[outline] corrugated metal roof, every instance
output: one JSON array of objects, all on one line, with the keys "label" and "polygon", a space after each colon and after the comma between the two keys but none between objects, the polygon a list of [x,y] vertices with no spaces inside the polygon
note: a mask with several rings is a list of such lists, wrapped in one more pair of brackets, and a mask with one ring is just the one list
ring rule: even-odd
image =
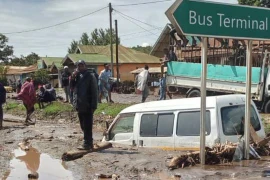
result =
[{"label": "corrugated metal roof", "polygon": [[[119,45],[118,48],[119,63],[145,63],[149,64],[154,63],[160,63],[159,58],[143,53],[130,48],[125,47],[121,45]],[[104,55],[108,57],[110,62],[111,53],[110,52],[110,45],[104,46],[97,46],[97,50],[93,50],[94,47],[90,45],[80,45],[79,48],[82,49],[88,49],[88,51],[83,51],[85,52],[89,53],[88,54],[96,52],[101,55]],[[113,53],[114,63],[116,63],[116,46],[114,43],[113,48]],[[96,51],[99,50],[99,52]]]},{"label": "corrugated metal roof", "polygon": [[[118,48],[119,52],[118,50],[119,63],[145,63],[149,64],[154,63],[160,63],[159,58],[143,53],[130,48],[125,47],[121,45],[119,45]],[[110,47],[109,45],[100,52],[100,54],[108,55],[106,56],[110,57]],[[113,53],[114,58],[114,62],[116,62],[116,45],[114,45],[113,47],[114,55]]]},{"label": "corrugated metal roof", "polygon": [[16,66],[6,66],[7,70],[7,74],[6,72],[7,75],[20,74],[24,74],[34,72],[37,70],[37,64],[33,65],[32,65],[28,67]]},{"label": "corrugated metal roof", "polygon": [[79,60],[83,60],[88,64],[92,63],[97,64],[110,63],[110,58],[104,55],[98,54],[68,54],[64,60],[64,61],[68,58],[74,62],[72,63],[75,63]]},{"label": "corrugated metal roof", "polygon": [[77,52],[78,49],[81,53],[82,54],[97,54],[107,46],[103,46],[87,45],[78,45],[76,52]]},{"label": "corrugated metal roof", "polygon": [[[161,73],[161,67],[150,67],[149,69],[149,73],[153,74],[157,73]],[[135,70],[134,70],[129,73],[133,74],[138,74],[144,70],[144,68],[140,68]],[[164,67],[164,72],[167,72],[167,67]]]},{"label": "corrugated metal roof", "polygon": [[49,67],[53,65],[54,62],[54,65],[58,68],[62,67],[62,62],[64,58],[62,57],[42,57],[39,59],[43,60],[47,67]]}]

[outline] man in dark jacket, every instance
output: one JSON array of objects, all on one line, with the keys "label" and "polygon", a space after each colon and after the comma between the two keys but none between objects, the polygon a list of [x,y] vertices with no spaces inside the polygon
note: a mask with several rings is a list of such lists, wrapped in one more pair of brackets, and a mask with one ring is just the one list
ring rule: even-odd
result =
[{"label": "man in dark jacket", "polygon": [[62,74],[62,86],[64,89],[64,91],[66,95],[66,101],[64,102],[69,102],[70,93],[69,78],[71,74],[68,69],[68,66],[65,66],[64,68],[64,72]]},{"label": "man in dark jacket", "polygon": [[91,150],[93,147],[92,129],[93,123],[93,114],[97,107],[97,84],[95,76],[89,71],[86,68],[85,62],[83,60],[79,60],[77,63],[77,68],[73,74],[72,75],[71,83],[74,89],[74,91],[73,104],[76,110],[77,110],[81,128],[84,133],[84,142],[82,146],[77,149],[84,150]]},{"label": "man in dark jacket", "polygon": [[2,105],[6,102],[6,91],[3,85],[0,83],[0,130],[2,129],[3,125],[3,109]]}]

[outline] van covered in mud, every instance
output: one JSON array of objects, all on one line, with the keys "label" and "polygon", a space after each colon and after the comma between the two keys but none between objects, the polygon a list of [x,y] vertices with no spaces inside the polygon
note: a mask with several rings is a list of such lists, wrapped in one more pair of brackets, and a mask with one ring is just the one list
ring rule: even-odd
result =
[{"label": "van covered in mud", "polygon": [[[105,136],[103,140],[113,143],[128,145],[175,150],[189,150],[198,149],[200,144],[200,97],[196,98],[178,99],[160,101],[155,101],[133,105],[121,111],[108,128],[104,134]],[[244,134],[244,126],[242,122],[245,115],[245,95],[225,95],[223,96],[217,96],[207,97],[206,128],[206,146],[212,147],[216,143],[225,143],[227,140],[231,142],[238,142],[240,137]],[[263,138],[265,137],[264,127],[256,107],[252,101],[251,116],[251,123],[258,135]]]}]

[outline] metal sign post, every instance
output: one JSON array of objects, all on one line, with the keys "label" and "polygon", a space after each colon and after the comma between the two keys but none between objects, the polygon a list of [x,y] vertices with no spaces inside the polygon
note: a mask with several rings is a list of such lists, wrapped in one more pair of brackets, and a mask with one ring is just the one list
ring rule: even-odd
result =
[{"label": "metal sign post", "polygon": [[[176,0],[169,9],[165,13],[169,20],[180,34],[193,36],[221,38],[249,39],[246,56],[247,56],[246,88],[245,119],[245,158],[249,159],[249,139],[250,133],[249,129],[250,125],[251,99],[251,89],[252,47],[252,43],[251,39],[260,40],[270,40],[270,24],[269,19],[270,9],[266,8],[239,5],[218,3],[199,0]],[[206,99],[207,52],[207,45],[206,38],[203,38],[202,45],[202,56],[201,93],[201,117],[200,148],[201,164],[205,164],[205,133]]]},{"label": "metal sign post", "polygon": [[207,51],[208,47],[207,38],[203,37],[202,40],[201,60],[202,69],[201,74],[201,101],[200,120],[200,159],[201,165],[204,165],[205,163],[205,130],[206,112],[206,88],[207,70]]},{"label": "metal sign post", "polygon": [[251,105],[251,84],[252,70],[251,72],[252,66],[252,40],[249,40],[248,43],[246,53],[246,69],[247,67],[246,74],[246,97],[245,106],[245,110],[244,135],[245,146],[244,151],[244,157],[245,159],[249,159],[249,150],[250,132],[250,123]]}]

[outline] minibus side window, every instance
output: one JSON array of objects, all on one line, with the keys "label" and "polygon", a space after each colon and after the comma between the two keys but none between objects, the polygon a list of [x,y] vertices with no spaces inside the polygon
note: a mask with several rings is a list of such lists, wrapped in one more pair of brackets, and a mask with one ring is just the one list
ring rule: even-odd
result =
[{"label": "minibus side window", "polygon": [[[181,112],[178,114],[177,125],[177,136],[200,136],[200,112],[198,111],[194,111],[190,112]],[[206,135],[209,135],[211,132],[210,113],[210,111],[207,111],[206,114]]]},{"label": "minibus side window", "polygon": [[109,138],[110,136],[110,140],[114,138],[115,135],[119,133],[131,133],[133,132],[133,128],[135,115],[134,113],[130,114],[121,114],[117,120],[117,121],[114,125],[110,131]]},{"label": "minibus side window", "polygon": [[[243,105],[238,105],[234,106],[230,106],[221,108],[221,116],[222,124],[224,135],[243,135],[244,133],[244,124],[245,110],[245,106]],[[261,128],[260,122],[256,112],[253,106],[252,105],[251,111],[251,115],[250,120],[251,124],[255,130],[255,131],[259,131]]]},{"label": "minibus side window", "polygon": [[173,135],[174,118],[174,114],[172,113],[167,113],[165,114],[146,114],[142,115],[140,129],[140,136],[145,137],[169,137]]}]

